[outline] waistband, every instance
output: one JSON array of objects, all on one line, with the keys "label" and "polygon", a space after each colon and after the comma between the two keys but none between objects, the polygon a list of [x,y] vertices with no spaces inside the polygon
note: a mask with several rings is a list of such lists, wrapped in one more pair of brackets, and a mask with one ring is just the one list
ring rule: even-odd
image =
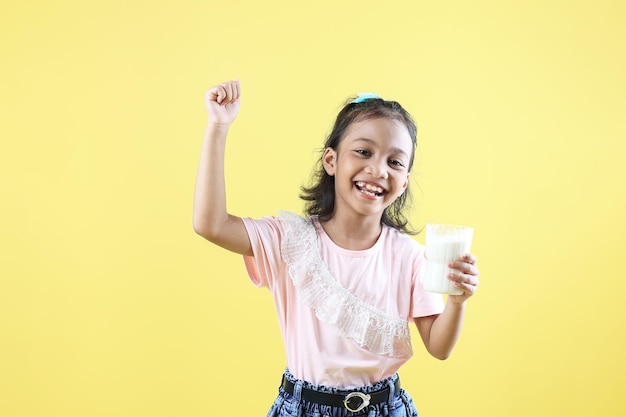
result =
[{"label": "waistband", "polygon": [[[312,403],[340,408],[344,408],[351,412],[358,412],[371,405],[377,405],[388,402],[392,395],[399,392],[401,388],[400,380],[398,376],[393,383],[386,384],[379,390],[364,392],[360,390],[337,390],[330,392],[319,391],[302,385],[300,396],[302,400]],[[283,375],[281,383],[282,389],[290,395],[295,395],[296,389],[296,383],[290,380]],[[391,388],[393,385],[393,393]]]}]

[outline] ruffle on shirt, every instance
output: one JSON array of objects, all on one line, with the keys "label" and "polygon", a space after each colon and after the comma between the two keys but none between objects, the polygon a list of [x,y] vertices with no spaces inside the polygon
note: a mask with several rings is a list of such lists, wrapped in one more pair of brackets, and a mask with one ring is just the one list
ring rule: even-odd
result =
[{"label": "ruffle on shirt", "polygon": [[376,354],[399,358],[410,357],[412,353],[408,323],[406,319],[391,316],[371,306],[352,294],[337,281],[327,268],[320,255],[317,233],[310,218],[303,218],[293,212],[281,212],[279,217],[285,224],[285,233],[281,246],[281,254],[288,266],[289,275],[298,292],[301,301],[314,310],[318,319],[333,326],[341,336],[353,339],[359,346]]}]

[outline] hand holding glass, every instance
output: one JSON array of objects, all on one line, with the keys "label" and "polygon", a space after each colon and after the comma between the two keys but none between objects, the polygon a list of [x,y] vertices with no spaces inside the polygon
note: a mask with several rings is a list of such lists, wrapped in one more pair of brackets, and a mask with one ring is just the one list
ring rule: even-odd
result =
[{"label": "hand holding glass", "polygon": [[438,224],[426,224],[426,251],[427,265],[422,276],[422,284],[425,290],[430,292],[454,295],[460,295],[464,292],[454,287],[454,282],[448,279],[448,275],[451,271],[457,272],[448,267],[448,262],[456,260],[463,254],[469,253],[473,235],[473,228],[468,227]]}]

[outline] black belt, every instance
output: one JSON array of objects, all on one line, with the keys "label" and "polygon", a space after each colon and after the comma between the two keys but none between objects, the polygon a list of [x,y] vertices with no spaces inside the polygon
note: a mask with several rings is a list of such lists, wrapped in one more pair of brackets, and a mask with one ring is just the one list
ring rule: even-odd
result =
[{"label": "black belt", "polygon": [[[364,393],[359,391],[347,391],[344,393],[330,393],[320,392],[302,387],[302,399],[308,402],[335,407],[344,408],[352,412],[358,412],[370,405],[376,405],[389,401],[390,388],[387,386],[380,390],[368,393]],[[295,384],[283,376],[281,385],[285,392],[291,395],[295,394],[294,393]],[[398,378],[394,384],[396,393],[400,390],[400,379]]]}]

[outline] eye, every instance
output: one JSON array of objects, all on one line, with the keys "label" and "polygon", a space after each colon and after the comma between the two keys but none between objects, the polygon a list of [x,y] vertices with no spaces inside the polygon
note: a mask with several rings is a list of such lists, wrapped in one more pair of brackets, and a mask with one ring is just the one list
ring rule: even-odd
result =
[{"label": "eye", "polygon": [[404,167],[404,164],[399,160],[391,159],[390,161],[389,159],[389,164],[395,167],[402,168]]},{"label": "eye", "polygon": [[365,156],[371,156],[371,154],[368,150],[362,149],[356,149],[355,152],[360,155]]}]

